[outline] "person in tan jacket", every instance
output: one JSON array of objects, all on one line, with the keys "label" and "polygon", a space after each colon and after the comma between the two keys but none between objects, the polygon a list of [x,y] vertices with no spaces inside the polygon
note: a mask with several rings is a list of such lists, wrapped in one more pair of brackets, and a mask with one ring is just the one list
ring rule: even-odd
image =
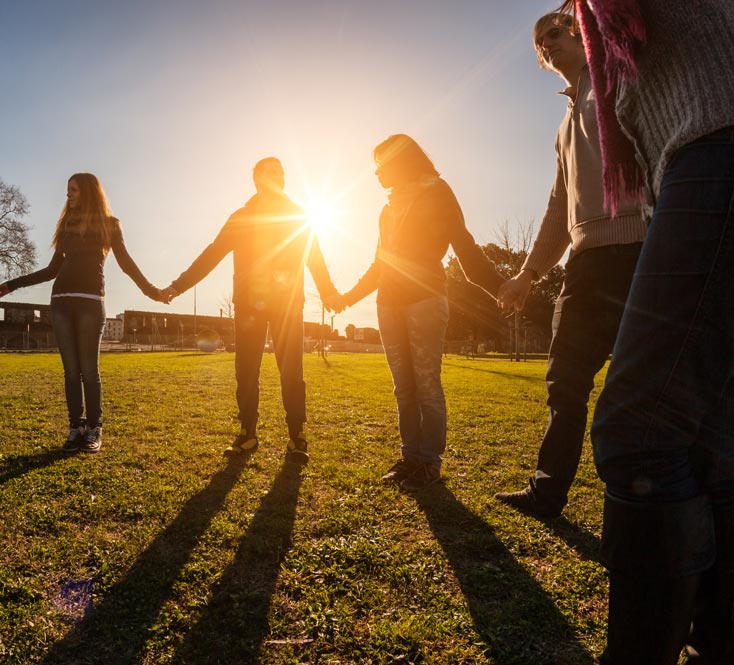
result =
[{"label": "person in tan jacket", "polygon": [[547,208],[536,239],[521,271],[500,289],[498,299],[503,306],[522,310],[533,281],[540,279],[570,250],[563,287],[556,303],[546,379],[548,392],[549,420],[540,448],[537,466],[527,488],[516,492],[499,492],[494,497],[519,510],[544,519],[559,516],[565,506],[580,461],[587,419],[587,403],[597,373],[603,366],[612,350],[646,227],[639,202],[627,199],[620,202],[615,217],[605,210],[602,183],[602,160],[597,125],[595,100],[579,28],[572,15],[555,12],[541,17],[534,27],[534,41],[540,66],[559,75],[569,86],[561,93],[568,97],[568,107],[556,137],[557,172]]}]

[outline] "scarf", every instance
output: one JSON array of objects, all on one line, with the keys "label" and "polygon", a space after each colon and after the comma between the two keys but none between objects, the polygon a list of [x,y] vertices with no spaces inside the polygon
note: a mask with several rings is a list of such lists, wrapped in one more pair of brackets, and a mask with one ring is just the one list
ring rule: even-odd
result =
[{"label": "scarf", "polygon": [[613,218],[616,214],[619,200],[624,190],[627,197],[642,201],[643,175],[635,158],[635,149],[633,143],[624,133],[616,116],[615,103],[617,87],[623,79],[634,80],[638,74],[635,58],[635,49],[646,42],[646,31],[638,0],[593,0],[593,11],[586,0],[576,0],[576,10],[581,29],[595,95],[602,159],[602,172],[605,208],[610,211]]}]

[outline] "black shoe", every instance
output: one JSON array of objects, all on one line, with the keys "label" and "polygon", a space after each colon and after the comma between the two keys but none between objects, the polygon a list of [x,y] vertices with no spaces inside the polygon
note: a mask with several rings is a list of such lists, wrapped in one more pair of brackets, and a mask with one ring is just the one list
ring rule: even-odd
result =
[{"label": "black shoe", "polygon": [[399,483],[400,488],[406,491],[417,491],[425,488],[440,480],[441,477],[439,468],[433,465],[423,463],[415,466],[410,474]]},{"label": "black shoe", "polygon": [[560,517],[562,511],[545,507],[538,503],[528,487],[524,490],[510,493],[503,492],[497,493],[493,496],[500,501],[522,512],[541,519],[551,519]]},{"label": "black shoe", "polygon": [[97,453],[101,448],[101,426],[95,426],[97,427],[88,428],[84,437],[78,448],[80,452],[87,453]]},{"label": "black shoe", "polygon": [[233,442],[225,451],[225,455],[252,455],[259,447],[257,436],[245,433],[241,433],[235,437]]},{"label": "black shoe", "polygon": [[309,461],[308,444],[302,431],[296,436],[291,438],[287,445],[287,460],[300,464],[305,464]]},{"label": "black shoe", "polygon": [[409,477],[414,471],[416,469],[417,463],[413,461],[401,458],[381,477],[381,481],[385,483],[399,483]]},{"label": "black shoe", "polygon": [[62,446],[62,451],[65,453],[73,453],[79,451],[80,446],[83,442],[85,437],[86,429],[84,425],[77,426],[70,426],[68,436],[65,442]]}]

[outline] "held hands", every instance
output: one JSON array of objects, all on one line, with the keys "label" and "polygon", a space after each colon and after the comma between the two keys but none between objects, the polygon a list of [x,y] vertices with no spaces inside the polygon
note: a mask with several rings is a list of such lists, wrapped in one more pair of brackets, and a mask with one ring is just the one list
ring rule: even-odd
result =
[{"label": "held hands", "polygon": [[326,297],[322,299],[324,307],[330,311],[332,311],[336,314],[339,314],[348,306],[344,295],[337,293]]},{"label": "held hands", "polygon": [[168,305],[175,297],[179,295],[177,291],[170,285],[164,289],[160,290],[161,298],[161,302],[163,302]]},{"label": "held hands", "polygon": [[155,287],[153,293],[148,296],[155,301],[164,303],[165,304],[169,304],[174,297],[179,294],[170,286],[164,289],[160,289]]},{"label": "held hands", "polygon": [[503,311],[509,310],[514,304],[515,310],[522,311],[524,307],[532,285],[532,272],[523,270],[514,277],[506,281],[500,288],[498,292],[497,299],[498,303]]},{"label": "held hands", "polygon": [[2,283],[1,285],[0,283],[0,298],[10,293],[10,290],[6,283]]}]

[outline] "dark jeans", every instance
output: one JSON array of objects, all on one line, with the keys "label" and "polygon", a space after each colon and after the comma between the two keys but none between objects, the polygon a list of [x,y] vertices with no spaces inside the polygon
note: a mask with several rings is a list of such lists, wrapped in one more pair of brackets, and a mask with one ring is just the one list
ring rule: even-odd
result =
[{"label": "dark jeans", "polygon": [[378,305],[378,316],[381,338],[391,372],[397,403],[403,458],[440,467],[446,444],[446,405],[441,379],[441,367],[443,348],[449,313],[447,297],[443,296],[428,299],[408,305]]},{"label": "dark jeans", "polygon": [[587,420],[587,405],[595,376],[605,363],[613,347],[630,285],[641,247],[641,242],[588,249],[573,257],[566,265],[566,275],[561,293],[556,304],[553,321],[553,334],[546,377],[548,393],[549,421],[540,448],[537,469],[529,482],[536,502],[551,510],[562,510],[567,502],[567,495],[576,474],[581,455]]},{"label": "dark jeans", "polygon": [[665,171],[660,194],[635,275],[604,389],[599,399],[592,428],[593,448],[598,471],[611,495],[632,501],[675,502],[708,493],[715,505],[734,502],[734,128],[728,128],[693,142],[676,151]]},{"label": "dark jeans", "polygon": [[83,421],[84,405],[86,405],[86,422],[91,427],[102,426],[102,391],[99,370],[99,347],[105,323],[105,309],[103,301],[77,297],[58,297],[51,300],[51,313],[55,337],[58,345],[64,370],[66,397],[70,426],[79,426]]},{"label": "dark jeans", "polygon": [[290,438],[296,437],[300,433],[306,420],[306,395],[303,374],[303,319],[302,308],[274,312],[262,312],[252,309],[235,312],[235,366],[237,385],[237,399],[239,411],[239,419],[248,433],[255,434],[258,419],[259,389],[259,375],[269,324],[276,362],[280,375],[282,397]]}]

